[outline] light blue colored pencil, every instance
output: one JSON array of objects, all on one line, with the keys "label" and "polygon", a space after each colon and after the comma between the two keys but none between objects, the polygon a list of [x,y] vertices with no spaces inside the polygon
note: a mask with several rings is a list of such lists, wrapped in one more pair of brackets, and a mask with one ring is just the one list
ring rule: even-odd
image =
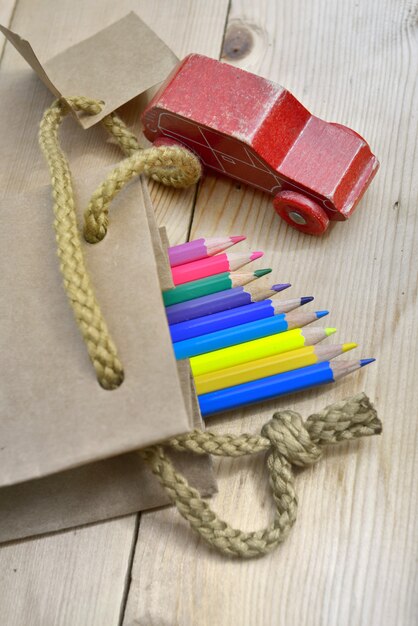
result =
[{"label": "light blue colored pencil", "polygon": [[177,360],[188,358],[209,352],[267,336],[287,331],[295,328],[299,328],[311,323],[327,315],[328,311],[305,312],[299,311],[295,311],[291,313],[278,315],[207,334],[190,339],[174,343],[173,346],[175,354]]}]

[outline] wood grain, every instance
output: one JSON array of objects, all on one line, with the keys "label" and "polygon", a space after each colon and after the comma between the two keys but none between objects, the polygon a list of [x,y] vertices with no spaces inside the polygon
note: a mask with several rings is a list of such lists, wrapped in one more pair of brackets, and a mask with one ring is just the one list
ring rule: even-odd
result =
[{"label": "wood grain", "polygon": [[[136,515],[125,518],[0,547],[0,576],[1,584],[0,605],[1,623],[7,626],[92,626],[117,625],[123,613],[125,594],[129,581],[132,546],[136,536],[137,522]],[[42,61],[110,24],[133,9],[181,56],[195,50],[214,56],[219,56],[228,5],[226,0],[218,0],[210,5],[202,0],[160,0],[150,3],[145,0],[98,1],[94,0],[61,0],[58,5],[47,0],[39,0],[35,4],[29,0],[18,0],[10,28],[29,39]],[[1,194],[15,194],[49,183],[47,169],[38,148],[38,126],[43,110],[52,102],[52,96],[34,75],[10,44],[6,44],[0,68],[0,80],[6,80],[20,97],[21,106],[11,108],[3,101],[3,114],[0,124],[0,134],[9,130],[18,138],[10,146],[2,146],[2,165],[0,169]],[[72,165],[80,171],[96,166],[95,155],[101,152],[111,164],[121,159],[120,151],[108,141],[102,130],[96,128],[86,133],[72,124],[65,124],[62,135],[63,145]],[[162,222],[168,222],[172,233],[184,238],[188,230],[194,197],[193,189],[183,198],[171,191],[164,195],[165,190],[155,186],[154,195]],[[128,121],[135,130],[139,128],[139,115],[132,104],[126,111]],[[172,212],[177,203],[181,208],[181,214]]]},{"label": "wood grain", "polygon": [[[307,414],[329,403],[364,389],[375,403],[384,424],[383,436],[329,450],[318,465],[297,475],[300,506],[299,519],[288,540],[276,552],[260,560],[248,562],[228,561],[205,548],[173,509],[143,514],[139,533],[124,624],[131,625],[267,626],[382,625],[413,626],[418,616],[416,559],[418,542],[416,476],[418,469],[416,408],[418,404],[417,376],[417,180],[412,171],[417,152],[416,127],[417,7],[408,0],[349,0],[343,3],[324,0],[284,2],[233,0],[229,25],[251,31],[253,45],[240,57],[240,46],[249,39],[243,35],[227,51],[229,59],[240,66],[263,75],[288,87],[314,114],[348,125],[364,135],[381,161],[381,169],[361,205],[348,223],[338,223],[320,240],[301,235],[278,220],[267,197],[242,185],[207,175],[199,190],[190,237],[234,232],[247,233],[249,247],[267,251],[263,264],[277,268],[275,282],[293,282],[292,296],[316,295],[316,307],[331,309],[330,323],[338,327],[337,341],[357,341],[361,347],[352,356],[376,356],[378,363],[330,388],[310,392],[211,420],[209,426],[220,432],[257,431],[275,409],[287,406]],[[231,523],[245,529],[261,528],[272,514],[262,459],[217,463],[220,494],[211,503]]]},{"label": "wood grain", "polygon": [[[11,21],[14,9],[16,4],[16,0],[3,0],[0,4],[0,24],[8,27]],[[0,43],[0,61],[5,45],[5,41],[3,37]]]},{"label": "wood grain", "polygon": [[2,624],[8,626],[12,624],[32,626],[63,624],[98,625],[117,624],[120,618],[125,590],[129,577],[130,557],[136,535],[136,516],[128,516],[116,520],[2,546],[0,552],[0,581],[2,592],[0,601]]}]

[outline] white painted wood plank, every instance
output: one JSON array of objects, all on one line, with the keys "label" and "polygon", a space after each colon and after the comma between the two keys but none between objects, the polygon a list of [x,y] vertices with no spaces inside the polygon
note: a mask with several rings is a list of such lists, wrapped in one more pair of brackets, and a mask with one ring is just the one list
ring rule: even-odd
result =
[{"label": "white painted wood plank", "polygon": [[[256,432],[276,408],[292,407],[306,415],[326,404],[364,389],[374,400],[384,424],[384,436],[339,447],[327,453],[318,465],[297,475],[300,504],[299,519],[288,540],[276,552],[259,560],[247,562],[229,561],[206,549],[173,509],[146,514],[142,517],[124,626],[140,625],[259,626],[386,626],[415,624],[418,612],[416,564],[418,540],[416,475],[418,470],[417,456],[417,281],[417,180],[412,171],[417,152],[416,129],[417,94],[416,87],[416,8],[408,1],[349,0],[345,3],[326,0],[284,2],[233,0],[231,18],[248,26],[256,41],[253,51],[237,64],[283,84],[317,115],[349,125],[367,138],[381,162],[381,170],[349,223],[338,223],[321,240],[303,236],[281,223],[272,210],[270,198],[249,188],[208,176],[200,188],[191,237],[228,232],[247,232],[249,246],[267,251],[263,264],[277,268],[274,279],[293,282],[292,295],[316,295],[316,307],[331,309],[330,324],[338,327],[338,341],[357,341],[361,347],[352,356],[377,356],[377,363],[337,385],[211,420],[209,425],[220,432]],[[220,493],[212,502],[215,509],[236,526],[246,529],[262,528],[272,513],[261,460],[231,462],[224,460],[217,464]]]},{"label": "white painted wood plank", "polygon": [[112,521],[2,546],[0,550],[0,582],[1,588],[0,601],[1,623],[5,625],[46,626],[59,625],[102,626],[106,624],[117,625],[119,620],[122,602],[129,577],[128,565],[136,533],[136,520],[134,515]]},{"label": "white painted wood plank", "polygon": [[[0,605],[1,623],[10,626],[92,626],[116,626],[124,604],[126,583],[129,578],[131,546],[135,537],[136,517],[125,518],[66,532],[0,547],[0,576],[1,584]],[[195,50],[214,56],[219,55],[226,16],[227,0],[222,0],[209,4],[201,0],[161,0],[151,3],[141,0],[122,0],[118,2],[89,0],[85,1],[63,0],[57,5],[49,0],[39,0],[35,5],[29,0],[19,0],[11,27],[23,36],[28,37],[41,58],[48,58],[134,10],[181,56]],[[41,154],[36,162],[29,158],[36,148],[40,112],[52,101],[52,96],[35,77],[26,80],[27,66],[8,43],[1,63],[0,72],[18,72],[22,80],[16,82],[22,101],[22,111],[15,111],[11,121],[22,132],[11,153],[4,158],[0,172],[0,181],[4,192],[17,193],[48,182],[48,175]],[[119,151],[107,141],[104,132],[94,130],[86,134],[68,124],[63,133],[63,145],[71,163],[81,170],[94,166],[96,152],[105,151],[111,164],[121,158]],[[170,239],[184,239],[188,230],[194,195],[193,189],[182,198],[170,189],[165,196],[161,188],[155,187],[153,191],[161,223],[168,223]],[[19,189],[7,188],[14,167],[20,167],[22,174]],[[135,129],[139,128],[139,115],[134,119],[127,118]],[[181,207],[181,213],[174,211],[177,204]]]},{"label": "white painted wood plank", "polygon": [[[4,26],[8,27],[12,18],[13,13],[17,0],[2,0],[0,4],[0,24],[4,25]],[[0,60],[6,42],[2,40],[0,43]]]}]

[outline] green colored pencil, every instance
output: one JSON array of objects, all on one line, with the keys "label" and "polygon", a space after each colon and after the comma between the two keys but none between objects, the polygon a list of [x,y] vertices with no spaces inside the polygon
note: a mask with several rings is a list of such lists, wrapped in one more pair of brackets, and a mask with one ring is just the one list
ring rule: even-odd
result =
[{"label": "green colored pencil", "polygon": [[273,271],[269,268],[246,273],[228,272],[217,274],[204,278],[182,284],[172,289],[163,292],[163,298],[165,306],[169,306],[197,298],[233,288],[245,285],[254,280]]}]

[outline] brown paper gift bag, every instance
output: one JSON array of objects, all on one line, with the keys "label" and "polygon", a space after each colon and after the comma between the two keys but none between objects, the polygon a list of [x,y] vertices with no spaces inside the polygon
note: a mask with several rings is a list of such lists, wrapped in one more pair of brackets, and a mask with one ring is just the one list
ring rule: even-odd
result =
[{"label": "brown paper gift bag", "polygon": [[[182,362],[178,376],[170,343],[165,341],[168,331],[161,302],[158,308],[140,312],[141,322],[133,325],[132,334],[119,344],[128,376],[130,371],[129,350],[145,352],[143,337],[151,332],[155,342],[146,361],[146,371],[139,372],[137,397],[131,411],[124,415],[118,414],[117,404],[110,404],[113,391],[102,390],[97,382],[67,304],[56,262],[50,209],[49,188],[42,188],[24,196],[10,197],[0,202],[4,227],[0,235],[0,245],[8,260],[2,268],[3,293],[8,295],[0,331],[2,358],[0,439],[2,443],[1,481],[4,486],[0,490],[0,542],[117,516],[167,503],[166,497],[137,454],[119,454],[144,446],[143,437],[161,440],[161,430],[168,427],[178,433],[200,425],[187,362]],[[154,217],[144,181],[130,185],[115,203],[119,225],[113,222],[103,263],[100,257],[89,263],[100,290],[101,299],[118,341],[117,325],[126,323],[122,306],[127,309],[126,317],[136,321],[133,309],[141,290],[130,290],[119,270],[123,267],[121,259],[115,264],[115,249],[121,248],[116,237],[123,234],[123,224],[131,230],[133,247],[138,253],[138,269],[155,263],[151,240],[152,229],[158,256],[163,259],[162,246],[155,223],[149,230],[146,223]],[[180,455],[177,462],[191,483],[207,494],[213,493],[216,489],[209,459]],[[154,396],[142,392],[145,377],[148,385],[153,384],[155,396],[162,396],[161,387],[174,390],[158,407],[158,415],[153,408]],[[159,277],[147,271],[147,308],[155,291],[161,301]],[[11,223],[20,231],[23,223],[12,219],[18,212],[31,235],[27,238],[7,228]],[[125,289],[125,298],[113,307],[113,299]],[[37,233],[34,224],[41,215],[43,226]],[[167,281],[166,267],[161,273],[161,281]],[[155,365],[159,373],[147,377]],[[147,314],[152,319],[151,328],[146,325]],[[21,237],[21,246],[15,246],[16,237]],[[140,232],[142,246],[135,245]],[[99,247],[86,245],[91,253]],[[25,290],[27,282],[37,289]],[[31,363],[34,355],[38,355],[37,365]],[[125,248],[124,254],[129,255],[132,250]],[[23,410],[19,416],[16,411],[19,406]],[[63,402],[57,411],[57,401]]]},{"label": "brown paper gift bag", "polygon": [[[1,200],[2,227],[0,234],[3,303],[0,336],[2,357],[1,364],[0,435],[1,448],[0,489],[0,540],[4,541],[125,514],[166,503],[167,499],[133,450],[190,429],[198,418],[188,367],[183,365],[179,376],[172,349],[159,285],[168,287],[163,248],[155,222],[145,182],[137,181],[124,190],[112,205],[114,217],[106,239],[95,246],[84,244],[84,251],[97,295],[120,353],[126,374],[125,381],[116,391],[105,391],[98,384],[66,300],[56,257],[49,187],[37,187],[22,195],[12,194]],[[208,459],[179,459],[182,470],[199,489],[206,493],[213,493],[215,486]],[[105,168],[97,168],[87,176],[73,163],[77,206],[82,208],[105,173]],[[24,138],[9,131],[0,153],[5,155]],[[30,174],[23,167],[16,171],[16,191],[21,190],[21,179]],[[40,113],[33,101],[34,115]],[[31,158],[42,161],[38,153]]]}]

